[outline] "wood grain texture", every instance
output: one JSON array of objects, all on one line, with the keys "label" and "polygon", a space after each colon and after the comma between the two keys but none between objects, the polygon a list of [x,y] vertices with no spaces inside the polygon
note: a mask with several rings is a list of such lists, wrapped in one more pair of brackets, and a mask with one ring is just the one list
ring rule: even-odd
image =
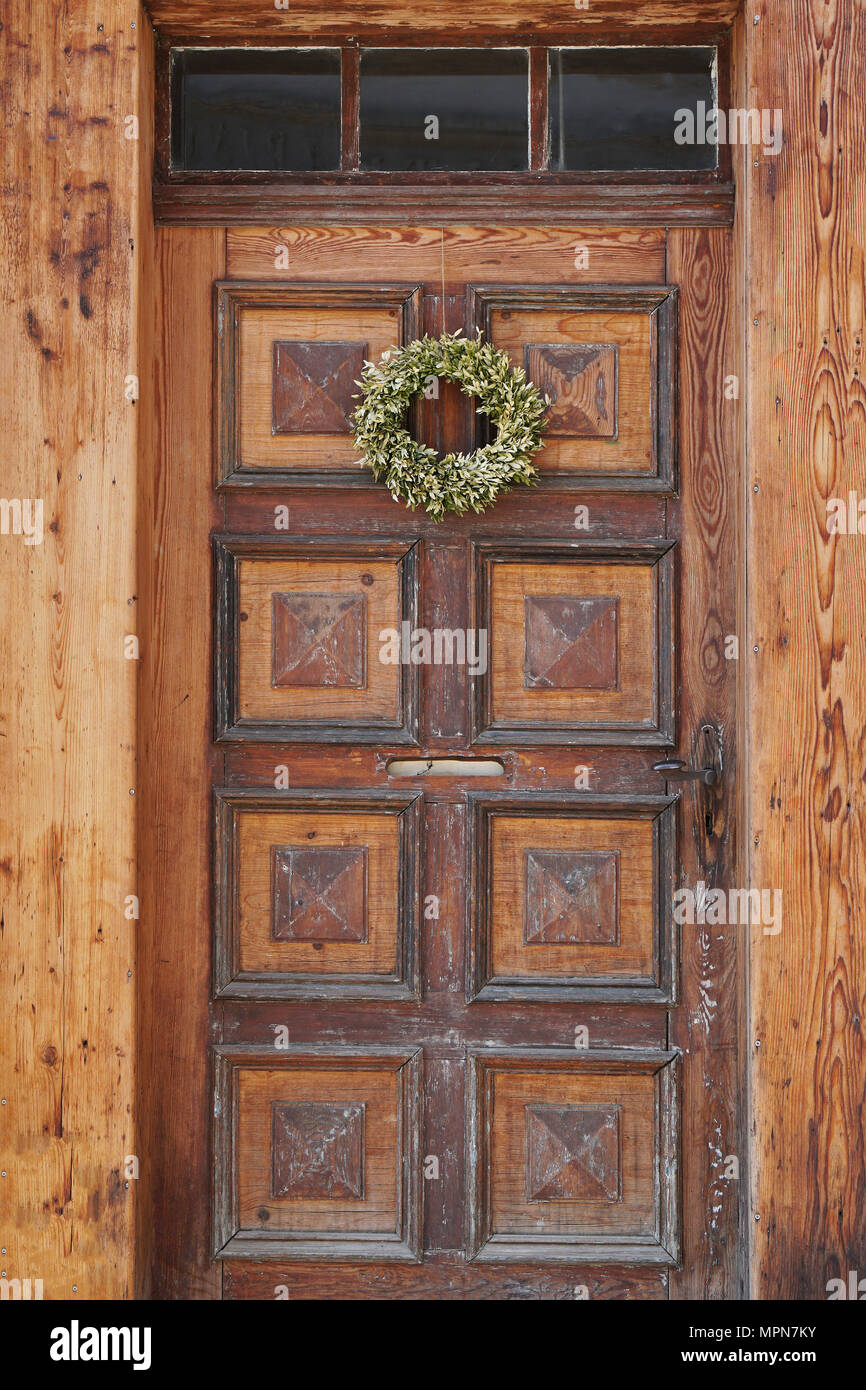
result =
[{"label": "wood grain texture", "polygon": [[749,35],[750,104],[785,107],[785,143],[781,154],[751,170],[748,303],[750,431],[749,519],[750,591],[750,839],[752,884],[784,890],[782,933],[753,938],[751,958],[754,1160],[754,1291],[757,1296],[823,1300],[828,1280],[866,1269],[863,1100],[866,1084],[863,1018],[866,990],[863,811],[866,639],[863,617],[866,559],[863,537],[828,533],[827,499],[866,493],[863,364],[866,221],[866,115],[862,77],[866,11],[860,2],[792,0],[784,7],[761,5],[761,21]]},{"label": "wood grain texture", "polygon": [[138,852],[143,928],[140,935],[138,1050],[140,1086],[138,1104],[146,1180],[138,1234],[140,1297],[197,1299],[218,1297],[219,1273],[208,1267],[209,1237],[206,1201],[190,1198],[190,1189],[206,1193],[209,1180],[207,1065],[209,1030],[211,879],[209,785],[222,763],[211,755],[210,691],[206,674],[212,665],[209,533],[221,520],[221,507],[211,488],[212,283],[224,272],[224,234],[211,231],[181,230],[157,235],[157,345],[154,390],[158,443],[151,466],[142,470],[139,600],[142,642],[138,735],[143,777],[139,810]]},{"label": "wood grain texture", "polygon": [[547,438],[558,436],[609,439],[617,434],[617,386],[618,348],[610,344],[588,345],[527,343],[524,348],[524,364],[527,375],[552,402],[548,413]]},{"label": "wood grain texture", "polygon": [[[435,999],[427,997],[424,1005],[401,1004],[398,1009],[385,1009],[380,1002],[342,1003],[338,1012],[315,1001],[291,1003],[291,1038],[302,1044],[424,1046],[427,1056],[439,1057],[451,1068],[450,1078],[455,1091],[443,1093],[440,1080],[437,1111],[432,1112],[435,1130],[458,1135],[462,1147],[463,1120],[462,1069],[464,1046],[551,1047],[573,1056],[575,1029],[585,1027],[597,1047],[657,1047],[665,1044],[666,1018],[656,1005],[623,1007],[609,1004],[574,1004],[556,1000],[543,1009],[537,1002],[510,1002],[506,1009],[500,1000],[475,1002],[467,1010],[462,990],[460,967],[463,945],[455,927],[453,937],[441,942],[436,962],[456,962],[451,979],[461,990],[439,990]],[[274,1056],[273,1029],[286,1024],[287,1006],[284,1000],[255,1003],[226,1003],[223,1014],[226,1041],[269,1047]],[[437,1220],[435,1234],[425,1229],[426,1248],[462,1248],[462,1191],[460,1173],[452,1168],[454,1188],[437,1199],[449,1204],[453,1217],[444,1233]],[[455,878],[444,884],[440,866],[458,864],[463,840],[454,834],[430,877],[435,881],[437,869],[441,899],[445,900],[445,886],[455,888],[448,900],[456,900],[464,886]],[[465,819],[462,805],[437,801],[428,794],[424,805],[438,829]],[[444,911],[432,926],[443,932]],[[440,1154],[440,1149],[427,1146],[427,1153]],[[427,1106],[438,1099],[428,1092]],[[446,1152],[453,1152],[449,1138]]]},{"label": "wood grain texture", "polygon": [[641,228],[599,226],[584,212],[579,226],[561,226],[550,214],[545,226],[500,226],[498,216],[481,223],[443,229],[443,274],[447,284],[511,284],[522,288],[529,285],[664,283],[664,236],[657,226]]},{"label": "wood grain texture", "polygon": [[[432,226],[388,226],[334,227],[276,223],[270,227],[229,227],[226,232],[228,275],[233,279],[387,283],[420,280],[429,288],[441,288],[443,279],[462,288],[468,267],[476,278],[513,277],[522,282],[580,282],[664,283],[665,234],[657,228],[599,228],[590,224],[581,228],[474,226],[443,228]],[[578,243],[589,251],[589,265],[577,268],[574,251]],[[275,266],[280,246],[287,249],[288,265]]]},{"label": "wood grain texture", "polygon": [[343,282],[383,284],[398,282],[440,285],[442,270],[442,230],[436,227],[334,227],[276,223],[269,227],[229,227],[226,231],[228,277],[233,280],[258,280],[286,282],[319,282],[326,286]]},{"label": "wood grain texture", "polygon": [[147,9],[155,26],[166,32],[234,40],[245,34],[268,36],[274,43],[289,35],[307,39],[313,34],[343,42],[349,34],[363,41],[369,33],[386,33],[391,41],[411,41],[417,31],[493,35],[536,34],[539,30],[558,28],[574,36],[574,42],[610,28],[631,29],[712,26],[719,28],[732,22],[737,12],[737,0],[654,0],[637,8],[630,0],[593,0],[588,11],[575,11],[573,0],[545,0],[528,10],[523,0],[480,0],[468,10],[461,0],[448,0],[432,8],[421,0],[401,0],[400,5],[381,0],[371,4],[354,0],[328,12],[318,0],[300,0],[285,11],[263,8],[259,0],[147,0]]},{"label": "wood grain texture", "polygon": [[[2,333],[5,348],[0,387],[5,449],[3,499],[40,499],[43,538],[29,545],[4,522],[0,543],[0,780],[3,790],[0,818],[0,1013],[4,1021],[0,1055],[3,1137],[0,1213],[7,1278],[42,1279],[45,1299],[125,1298],[132,1290],[134,1187],[125,1180],[124,1157],[137,1149],[133,1122],[135,946],[138,924],[124,915],[125,897],[135,892],[135,661],[124,661],[124,635],[135,630],[135,474],[144,405],[125,398],[124,378],[140,371],[150,234],[152,42],[139,5],[32,6],[10,0],[3,6],[4,85]],[[141,139],[124,140],[123,116],[138,112]]]},{"label": "wood grain texture", "polygon": [[[739,632],[737,572],[741,503],[740,403],[725,397],[725,377],[741,370],[737,355],[738,314],[730,233],[714,230],[669,233],[668,276],[680,286],[680,428],[682,508],[671,524],[680,541],[679,599],[682,642],[679,654],[681,709],[679,756],[695,767],[716,764],[716,730],[721,739],[723,778],[719,787],[670,785],[680,791],[679,886],[697,892],[699,883],[724,890],[743,881],[737,855],[738,751],[742,733],[737,695],[738,662],[727,657],[726,638]],[[746,1177],[745,1134],[739,1107],[739,1043],[744,1020],[739,1008],[742,961],[738,941],[742,927],[681,926],[682,1009],[672,1018],[672,1038],[683,1051],[683,1147],[684,1267],[671,1275],[671,1298],[728,1299],[742,1295],[740,1196]],[[740,1162],[740,1180],[727,1179],[729,1154]]]},{"label": "wood grain texture", "polygon": [[154,211],[157,225],[243,226],[284,224],[416,227],[429,225],[458,226],[466,222],[527,227],[603,225],[653,228],[662,222],[672,226],[730,226],[734,216],[734,186],[714,180],[704,183],[657,183],[650,174],[642,182],[614,183],[605,176],[548,176],[544,175],[498,176],[496,184],[483,184],[474,176],[451,176],[445,181],[381,185],[359,175],[333,175],[316,183],[297,183],[288,176],[279,183],[200,183],[188,176],[154,186]]},{"label": "wood grain texture", "polygon": [[257,1265],[230,1261],[226,1263],[224,1297],[231,1301],[251,1300],[404,1301],[571,1301],[585,1297],[591,1301],[610,1300],[665,1301],[668,1271],[599,1269],[584,1264],[543,1269],[526,1265],[501,1267],[464,1263],[444,1255],[427,1257],[423,1265],[360,1267],[342,1262],[328,1265],[310,1263]]}]

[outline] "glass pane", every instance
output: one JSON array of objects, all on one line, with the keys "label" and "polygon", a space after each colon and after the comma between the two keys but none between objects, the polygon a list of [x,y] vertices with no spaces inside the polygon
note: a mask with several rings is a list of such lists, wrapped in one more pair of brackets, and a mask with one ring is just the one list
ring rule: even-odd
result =
[{"label": "glass pane", "polygon": [[340,168],[341,83],[339,50],[226,50],[176,50],[172,56],[172,165],[185,170],[310,171]]},{"label": "glass pane", "polygon": [[390,171],[519,171],[528,169],[528,55],[524,50],[368,50],[360,58],[360,144],[362,169]]},{"label": "glass pane", "polygon": [[[715,105],[715,50],[711,48],[601,48],[552,50],[549,94],[551,145],[550,168],[554,170],[615,171],[626,170],[708,170],[717,167],[716,145],[676,143],[677,112],[687,108],[697,116],[700,101],[708,112]],[[699,120],[697,130],[706,129]]]}]

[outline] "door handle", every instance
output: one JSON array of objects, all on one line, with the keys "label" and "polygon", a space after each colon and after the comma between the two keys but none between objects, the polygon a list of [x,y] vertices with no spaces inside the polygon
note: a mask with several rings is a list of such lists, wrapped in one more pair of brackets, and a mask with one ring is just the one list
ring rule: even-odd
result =
[{"label": "door handle", "polygon": [[689,766],[683,759],[671,759],[654,764],[653,770],[662,773],[669,781],[697,782],[708,787],[719,786],[722,780],[723,762],[721,731],[715,726],[708,723],[701,726],[696,743],[696,757],[701,758],[705,765],[697,768]]},{"label": "door handle", "polygon": [[720,779],[716,768],[691,768],[682,760],[672,760],[653,764],[653,770],[664,774],[667,780],[674,781],[696,781],[708,786],[716,785]]}]

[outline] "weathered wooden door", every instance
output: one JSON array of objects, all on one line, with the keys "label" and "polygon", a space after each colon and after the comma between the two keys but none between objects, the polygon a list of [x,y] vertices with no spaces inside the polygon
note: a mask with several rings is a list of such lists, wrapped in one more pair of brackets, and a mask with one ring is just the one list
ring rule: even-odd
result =
[{"label": "weathered wooden door", "polygon": [[[213,1190],[180,1237],[157,1235],[156,1278],[177,1297],[177,1271],[199,1292],[239,1297],[471,1297],[724,1296],[734,1280],[738,1187],[724,1161],[736,1152],[736,939],[729,928],[678,927],[671,911],[675,888],[726,884],[733,860],[734,631],[735,400],[729,390],[728,233],[654,229],[587,233],[456,228],[444,231],[250,231],[161,233],[168,393],[187,419],[165,448],[169,491],[193,468],[185,558],[169,563],[166,597],[200,617],[208,598],[204,548],[211,530],[213,639],[177,624],[175,655],[193,687],[192,729],[213,668],[212,728],[186,762],[199,848],[205,804],[212,803],[212,868],[199,854],[195,892],[172,910],[189,927],[183,979],[176,956],[171,1025],[194,1079],[174,1088],[187,1128],[169,1150]],[[361,364],[392,345],[444,329],[485,333],[551,397],[540,487],[512,493],[486,513],[436,524],[394,502],[358,468],[348,420]],[[418,436],[440,449],[475,447],[483,424],[457,389],[432,383],[413,420]],[[674,758],[721,775],[713,787],[654,770]],[[213,349],[215,486],[204,453]],[[171,1205],[164,1175],[154,1200]]]}]

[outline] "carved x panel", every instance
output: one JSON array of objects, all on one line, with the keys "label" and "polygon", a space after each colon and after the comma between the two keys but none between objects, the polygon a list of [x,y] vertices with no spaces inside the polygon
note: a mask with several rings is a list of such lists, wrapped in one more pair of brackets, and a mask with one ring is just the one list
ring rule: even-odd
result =
[{"label": "carved x panel", "polygon": [[527,1202],[562,1201],[618,1201],[621,1191],[619,1106],[575,1106],[527,1105],[525,1109],[527,1162]]},{"label": "carved x panel", "polygon": [[220,283],[216,287],[216,322],[219,429],[218,438],[219,485],[224,487],[302,483],[322,474],[341,475],[350,482],[361,472],[361,465],[349,423],[358,390],[357,383],[365,357],[377,361],[383,352],[418,337],[420,296],[417,285],[357,285]]},{"label": "carved x panel", "polygon": [[525,597],[525,632],[524,685],[529,688],[614,690],[618,688],[618,597],[581,597],[532,595]]},{"label": "carved x panel", "polygon": [[362,1103],[328,1104],[309,1102],[287,1103],[272,1106],[272,1196],[323,1199],[364,1198],[364,1127],[365,1107]]},{"label": "carved x panel", "polygon": [[367,847],[320,847],[316,848],[272,846],[273,914],[273,935],[276,940],[335,941],[365,942],[367,935],[366,887],[367,869]]},{"label": "carved x panel", "polygon": [[581,797],[552,799],[507,793],[472,795],[473,873],[471,888],[473,909],[467,986],[471,995],[489,1000],[664,1002],[672,1000],[675,972],[671,893],[674,852],[675,798],[643,798],[638,805],[626,799]]},{"label": "carved x panel", "polygon": [[676,377],[678,304],[675,287],[500,286],[469,286],[469,319],[550,399],[544,445],[534,460],[543,475],[555,475],[561,484],[570,479],[620,491],[672,493],[675,489],[677,469]]},{"label": "carved x panel", "polygon": [[675,1120],[677,1108],[677,1054],[662,1051],[584,1052],[568,1056],[563,1049],[480,1051],[471,1057],[470,1125],[467,1146],[472,1195],[470,1215],[473,1254],[479,1260],[630,1260],[650,1264],[676,1264],[679,1247],[676,1201]]},{"label": "carved x panel", "polygon": [[617,372],[618,348],[607,344],[527,344],[524,351],[524,363],[528,377],[550,400],[546,437],[559,437],[611,439],[617,434]]},{"label": "carved x panel", "polygon": [[275,434],[344,434],[350,431],[349,418],[354,408],[358,388],[357,384],[368,350],[367,343],[298,341],[276,341],[273,346],[273,429]]},{"label": "carved x panel", "polygon": [[295,593],[273,593],[273,669],[272,682],[274,686],[312,686],[350,688],[362,688],[365,684],[366,628],[366,600],[363,594],[350,595]]},{"label": "carved x panel", "polygon": [[216,1253],[247,1258],[365,1258],[411,1260],[417,1258],[419,1234],[420,1159],[418,1149],[422,1060],[420,1051],[374,1047],[258,1049],[236,1044],[217,1047],[215,1133],[217,1185],[214,1229]]},{"label": "carved x panel", "polygon": [[217,993],[223,997],[247,999],[286,998],[413,998],[417,991],[417,923],[419,821],[422,803],[417,791],[364,793],[228,788],[215,792],[215,875],[217,887],[217,925],[214,965]]},{"label": "carved x panel", "polygon": [[619,905],[618,901],[619,851],[600,851],[593,853],[525,850],[524,942],[529,944],[617,943],[619,936]]},{"label": "carved x panel", "polygon": [[234,536],[215,537],[218,598],[216,640],[216,726],[218,739],[312,742],[415,743],[419,678],[419,666],[383,661],[381,632],[399,632],[404,621],[414,628],[417,600],[415,547],[409,542],[347,539]]},{"label": "carved x panel", "polygon": [[489,631],[490,667],[474,681],[475,741],[480,744],[559,743],[570,734],[593,744],[665,745],[673,740],[673,544],[669,542],[622,543],[615,545],[589,541],[567,544],[542,541],[507,544],[476,542],[476,627]]}]

